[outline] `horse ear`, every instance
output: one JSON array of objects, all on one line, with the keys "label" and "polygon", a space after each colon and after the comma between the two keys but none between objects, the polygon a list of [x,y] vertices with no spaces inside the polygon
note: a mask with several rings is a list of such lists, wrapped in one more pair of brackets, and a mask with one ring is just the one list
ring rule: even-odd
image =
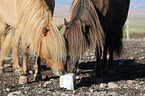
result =
[{"label": "horse ear", "polygon": [[64,19],[64,23],[66,27],[68,24],[67,20],[66,19],[65,17]]},{"label": "horse ear", "polygon": [[63,26],[65,24],[62,24],[57,26],[58,30],[60,30]]}]

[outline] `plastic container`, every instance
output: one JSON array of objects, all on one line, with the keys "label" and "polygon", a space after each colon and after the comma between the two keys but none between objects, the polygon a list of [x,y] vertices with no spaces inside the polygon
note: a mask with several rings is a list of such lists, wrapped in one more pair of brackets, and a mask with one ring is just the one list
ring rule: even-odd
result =
[{"label": "plastic container", "polygon": [[59,79],[60,83],[60,87],[62,88],[66,88],[68,90],[74,90],[75,88],[76,82],[76,78],[74,73],[67,73],[69,74],[61,75]]}]

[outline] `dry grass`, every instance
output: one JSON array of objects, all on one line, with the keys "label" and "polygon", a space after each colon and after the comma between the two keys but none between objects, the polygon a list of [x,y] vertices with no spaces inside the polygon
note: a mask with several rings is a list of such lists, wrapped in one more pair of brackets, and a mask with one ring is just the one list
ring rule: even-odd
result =
[{"label": "dry grass", "polygon": [[[145,15],[143,15],[145,11],[145,9],[139,9],[131,8],[129,11],[129,17],[128,15],[129,25],[129,34],[135,34],[133,33],[138,34],[136,33],[141,34],[145,33]],[[127,29],[126,25],[127,27],[127,22],[125,26],[124,36],[126,36]]]}]

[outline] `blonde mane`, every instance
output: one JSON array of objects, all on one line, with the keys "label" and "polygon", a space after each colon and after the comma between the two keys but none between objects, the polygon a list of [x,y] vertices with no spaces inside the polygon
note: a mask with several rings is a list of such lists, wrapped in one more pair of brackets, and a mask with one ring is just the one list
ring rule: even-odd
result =
[{"label": "blonde mane", "polygon": [[17,0],[16,5],[18,6],[16,7],[17,13],[17,20],[15,26],[13,27],[17,29],[16,30],[15,35],[17,36],[21,35],[24,39],[23,39],[26,44],[30,46],[32,52],[39,55],[40,48],[40,44],[43,34],[42,32],[43,28],[49,26],[51,18],[51,14],[47,6],[45,5],[44,0]]},{"label": "blonde mane", "polygon": [[[45,54],[47,54],[49,59],[51,59],[58,64],[62,64],[62,59],[65,55],[65,42],[63,38],[59,32],[56,26],[53,22],[52,20],[52,16],[51,12],[47,6],[44,0],[16,0],[16,13],[17,19],[15,24],[14,25],[12,30],[16,29],[15,30],[15,33],[14,31],[13,36],[17,37],[17,39],[23,38],[23,43],[29,47],[32,53],[37,55],[41,55],[42,47],[44,48]],[[48,28],[50,29],[47,34],[48,35],[44,36],[43,29],[44,28]]]}]

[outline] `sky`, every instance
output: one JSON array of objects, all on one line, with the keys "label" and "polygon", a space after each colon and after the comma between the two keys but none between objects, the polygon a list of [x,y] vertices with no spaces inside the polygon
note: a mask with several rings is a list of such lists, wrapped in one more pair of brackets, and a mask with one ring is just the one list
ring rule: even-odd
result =
[{"label": "sky", "polygon": [[145,0],[131,0],[131,7],[140,8],[145,8]]},{"label": "sky", "polygon": [[[129,7],[134,8],[145,8],[145,0],[130,0],[131,2],[131,6]],[[55,0],[56,4],[56,8],[58,4],[71,5],[72,1],[73,0]]]},{"label": "sky", "polygon": [[55,0],[56,4],[60,4],[71,5],[72,1],[73,0]]}]

